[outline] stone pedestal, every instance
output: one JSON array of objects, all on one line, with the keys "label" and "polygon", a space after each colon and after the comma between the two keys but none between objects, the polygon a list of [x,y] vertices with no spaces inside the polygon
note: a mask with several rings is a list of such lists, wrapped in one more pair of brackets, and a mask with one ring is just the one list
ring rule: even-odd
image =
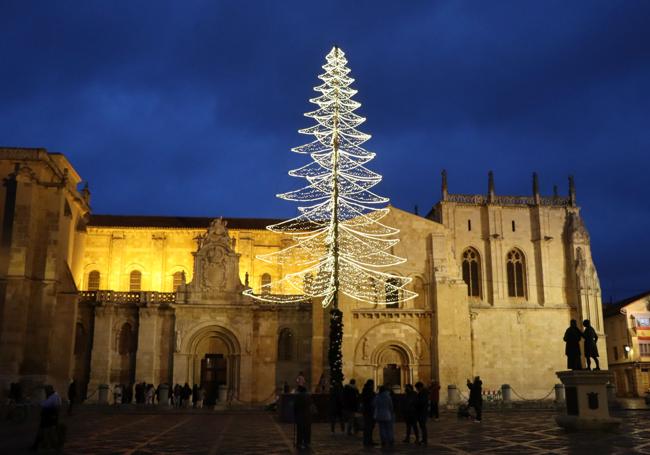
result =
[{"label": "stone pedestal", "polygon": [[451,409],[455,407],[460,401],[460,397],[459,392],[455,384],[449,384],[447,390],[447,407]]},{"label": "stone pedestal", "polygon": [[555,396],[555,403],[557,404],[561,404],[565,402],[565,394],[564,385],[562,384],[555,384],[554,388]]},{"label": "stone pedestal", "polygon": [[607,371],[583,371],[564,371],[556,373],[564,385],[566,408],[565,415],[555,416],[558,425],[568,430],[614,430],[621,424],[620,419],[610,417],[608,404],[607,385],[611,378],[611,373]]}]

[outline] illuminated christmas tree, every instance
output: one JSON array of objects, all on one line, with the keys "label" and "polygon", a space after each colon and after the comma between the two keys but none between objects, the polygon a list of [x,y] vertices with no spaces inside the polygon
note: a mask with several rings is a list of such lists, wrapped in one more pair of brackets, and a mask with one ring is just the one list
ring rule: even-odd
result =
[{"label": "illuminated christmas tree", "polygon": [[[289,172],[290,176],[307,179],[307,187],[278,195],[279,198],[305,203],[299,209],[298,217],[267,227],[271,230],[292,236],[292,245],[280,251],[259,256],[261,260],[298,270],[284,276],[281,280],[263,285],[259,295],[248,290],[244,293],[256,299],[273,302],[296,302],[311,298],[322,298],[323,307],[331,306],[329,359],[331,384],[341,384],[343,380],[341,346],[343,325],[339,302],[340,294],[371,304],[385,304],[413,298],[417,295],[405,288],[412,279],[380,271],[401,264],[406,260],[392,254],[392,247],[400,241],[395,237],[399,231],[380,222],[390,211],[385,206],[388,200],[369,191],[383,179],[380,175],[364,167],[376,155],[361,147],[371,136],[355,129],[366,120],[353,112],[361,106],[351,98],[358,92],[350,87],[353,82],[344,52],[335,46],[326,57],[325,73],[318,77],[324,82],[313,89],[321,95],[309,100],[319,108],[304,115],[317,121],[315,125],[298,132],[316,137],[314,141],[292,149],[296,153],[310,155],[311,163]],[[272,294],[272,290],[283,290],[281,294]]]}]

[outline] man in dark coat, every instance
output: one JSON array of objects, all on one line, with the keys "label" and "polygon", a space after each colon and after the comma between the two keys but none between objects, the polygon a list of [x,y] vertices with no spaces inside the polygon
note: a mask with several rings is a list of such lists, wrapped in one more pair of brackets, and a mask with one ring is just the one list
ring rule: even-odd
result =
[{"label": "man in dark coat", "polygon": [[410,442],[410,435],[412,431],[417,445],[419,442],[419,434],[417,426],[417,416],[416,405],[417,395],[411,384],[405,384],[405,394],[402,403],[402,413],[406,426],[406,435],[403,442],[408,443]]},{"label": "man in dark coat", "polygon": [[468,406],[474,408],[476,412],[475,422],[481,423],[482,417],[482,382],[479,376],[475,376],[473,383],[468,378],[467,382],[467,386],[470,391],[469,397]]},{"label": "man in dark coat", "polygon": [[428,435],[426,426],[429,403],[428,391],[422,382],[416,382],[415,387],[417,392],[416,407],[416,417],[420,432],[420,444],[427,446],[428,441]]},{"label": "man in dark coat", "polygon": [[581,357],[580,342],[583,335],[579,328],[577,326],[577,321],[573,318],[570,322],[570,326],[566,331],[563,339],[566,343],[565,350],[565,354],[567,358],[567,368],[571,370],[582,370],[581,361]]},{"label": "man in dark coat", "polygon": [[329,395],[329,416],[331,427],[331,432],[334,434],[337,420],[340,424],[341,432],[345,432],[345,422],[343,412],[343,401],[342,388],[339,383],[330,388]]},{"label": "man in dark coat", "polygon": [[343,390],[343,408],[344,418],[347,423],[347,434],[350,435],[354,432],[356,435],[355,417],[355,413],[358,412],[359,404],[359,392],[356,387],[356,383],[355,379],[350,379],[349,384],[346,385]]},{"label": "man in dark coat", "polygon": [[74,380],[69,384],[68,391],[68,399],[69,403],[68,408],[68,415],[72,415],[72,409],[77,399],[77,387],[76,380],[72,379]]},{"label": "man in dark coat", "polygon": [[374,387],[374,382],[372,379],[368,379],[363,388],[361,395],[361,404],[363,416],[363,443],[364,447],[371,447],[375,445],[373,441],[373,432],[375,423],[374,418],[374,400],[375,396]]},{"label": "man in dark coat", "polygon": [[587,370],[590,370],[591,363],[591,359],[593,359],[596,365],[594,369],[596,371],[600,370],[599,365],[597,345],[598,336],[597,336],[596,332],[591,325],[589,320],[583,320],[583,326],[585,327],[584,331],[582,335],[584,338],[584,351],[586,362]]},{"label": "man in dark coat", "polygon": [[311,438],[311,425],[312,401],[310,396],[304,386],[298,386],[294,402],[294,420],[296,427],[296,447],[299,449],[309,449]]}]

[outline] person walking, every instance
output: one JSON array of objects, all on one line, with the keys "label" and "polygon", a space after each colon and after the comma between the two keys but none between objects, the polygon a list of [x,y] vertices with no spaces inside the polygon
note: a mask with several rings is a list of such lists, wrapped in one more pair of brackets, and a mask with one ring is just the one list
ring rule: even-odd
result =
[{"label": "person walking", "polygon": [[473,383],[468,378],[467,382],[467,386],[470,391],[468,406],[474,408],[476,412],[476,417],[474,421],[477,423],[480,423],[482,419],[482,382],[479,376],[475,376]]},{"label": "person walking", "polygon": [[416,400],[417,396],[411,384],[405,384],[405,395],[402,404],[402,414],[404,418],[406,426],[406,435],[403,442],[410,443],[410,437],[412,431],[414,435],[416,444],[419,443],[419,434],[417,426],[416,409]]},{"label": "person walking", "polygon": [[439,398],[440,386],[439,381],[435,380],[430,383],[429,389],[430,411],[429,416],[437,421],[439,420]]},{"label": "person walking", "polygon": [[583,325],[585,328],[582,334],[584,341],[584,352],[586,363],[586,369],[591,371],[591,359],[593,359],[595,363],[594,371],[600,371],[599,365],[597,343],[598,337],[596,332],[591,325],[590,320],[587,319],[583,321]]},{"label": "person walking", "polygon": [[337,421],[340,424],[341,432],[345,432],[345,422],[343,414],[343,400],[342,389],[339,383],[330,388],[329,395],[329,406],[328,411],[331,428],[331,432],[334,433]]},{"label": "person walking", "polygon": [[76,402],[77,398],[77,387],[76,380],[73,379],[68,388],[68,401],[69,401],[67,414],[72,416],[72,411],[73,407]]},{"label": "person walking", "polygon": [[346,431],[348,435],[356,434],[357,429],[355,425],[355,415],[358,411],[359,405],[359,393],[356,387],[356,382],[353,377],[343,389],[343,412],[346,423]]},{"label": "person walking", "polygon": [[394,444],[394,430],[393,426],[395,417],[393,403],[391,398],[389,389],[386,385],[382,385],[374,400],[374,420],[378,423],[381,442],[382,447],[392,447]]},{"label": "person walking", "polygon": [[565,354],[567,358],[567,368],[570,370],[581,370],[582,368],[580,342],[583,337],[582,331],[578,328],[576,319],[572,319],[570,322],[570,326],[565,332],[563,339],[566,343],[565,348]]},{"label": "person walking", "polygon": [[[426,425],[427,423],[427,414],[429,406],[429,398],[427,390],[422,382],[417,382],[415,386],[417,392],[417,396],[415,405],[416,415],[416,419],[420,432],[420,444],[426,446],[428,443],[428,434]],[[417,439],[417,432],[416,437]]]},{"label": "person walking", "polygon": [[306,387],[298,386],[294,402],[294,420],[296,427],[296,446],[299,450],[304,449],[309,449],[311,441],[311,430],[312,408],[313,406],[311,398],[307,391]]},{"label": "person walking", "polygon": [[373,432],[375,423],[374,418],[374,398],[375,400],[374,382],[372,379],[368,379],[364,385],[361,394],[361,406],[363,418],[363,443],[364,447],[371,447],[375,445],[373,441]]}]

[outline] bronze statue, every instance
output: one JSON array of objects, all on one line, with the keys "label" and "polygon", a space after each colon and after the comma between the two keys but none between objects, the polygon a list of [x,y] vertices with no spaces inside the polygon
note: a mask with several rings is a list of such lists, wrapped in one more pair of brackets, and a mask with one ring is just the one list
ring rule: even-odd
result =
[{"label": "bronze statue", "polygon": [[594,371],[600,370],[599,365],[597,345],[598,336],[597,336],[596,332],[591,325],[589,320],[587,319],[583,321],[584,331],[582,335],[584,339],[584,352],[586,363],[587,370],[591,370],[591,359],[593,358],[595,365]]},{"label": "bronze statue", "polygon": [[565,332],[563,340],[565,341],[566,345],[565,350],[565,354],[567,358],[567,368],[571,370],[582,370],[580,342],[583,335],[581,331],[578,327],[575,319],[570,320],[570,327]]}]

